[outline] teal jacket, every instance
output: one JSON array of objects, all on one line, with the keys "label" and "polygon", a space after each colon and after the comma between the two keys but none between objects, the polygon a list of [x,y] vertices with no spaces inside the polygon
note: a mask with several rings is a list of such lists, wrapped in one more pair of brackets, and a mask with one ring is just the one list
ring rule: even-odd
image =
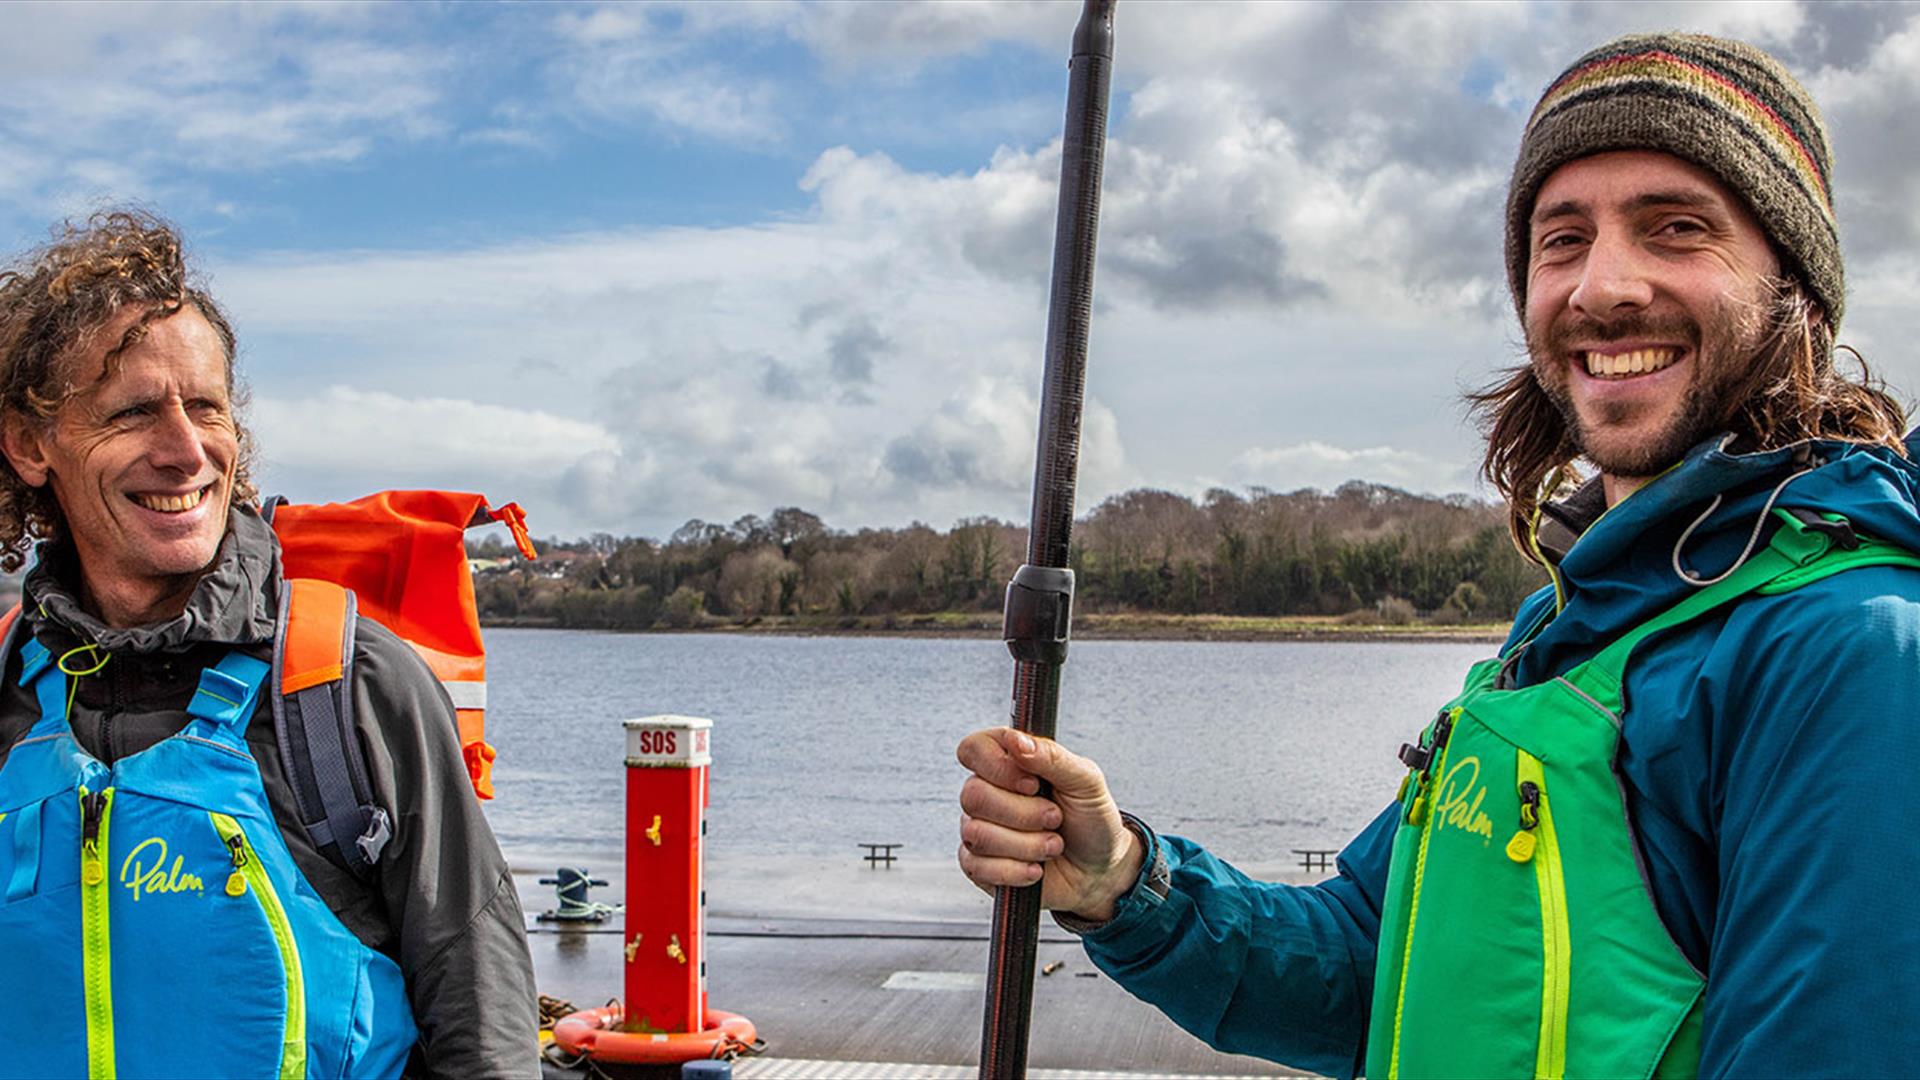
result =
[{"label": "teal jacket", "polygon": [[[1854,570],[1779,596],[1751,598],[1648,646],[1627,676],[1620,771],[1658,912],[1684,953],[1707,976],[1701,1074],[1907,1076],[1920,1058],[1920,979],[1920,847],[1910,830],[1920,819],[1920,793],[1910,756],[1920,749],[1920,569],[1879,567]],[[1153,852],[1112,921],[1083,935],[1088,954],[1103,971],[1214,1046],[1332,1075],[1354,1075],[1362,1063],[1393,817],[1385,811],[1341,852],[1337,877],[1306,888],[1253,881],[1190,840],[1146,834]],[[1888,451],[1817,442],[1760,454],[1728,453],[1717,438],[1696,448],[1683,463],[1586,526],[1556,565],[1562,596],[1548,587],[1523,604],[1505,653],[1540,619],[1551,620],[1516,662],[1520,686],[1552,679],[1695,589],[1674,568],[1711,579],[1771,534],[1766,505],[1845,515],[1856,530],[1920,552],[1920,467]],[[1410,737],[1438,703],[1408,702]]]}]

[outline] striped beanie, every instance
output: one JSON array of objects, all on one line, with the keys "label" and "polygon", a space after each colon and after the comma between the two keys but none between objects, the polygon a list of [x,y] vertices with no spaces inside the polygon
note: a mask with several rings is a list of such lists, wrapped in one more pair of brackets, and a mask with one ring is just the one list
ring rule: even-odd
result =
[{"label": "striped beanie", "polygon": [[1667,152],[1707,170],[1745,198],[1781,254],[1783,262],[1824,306],[1830,324],[1837,327],[1844,309],[1844,271],[1831,195],[1831,156],[1824,126],[1809,95],[1777,61],[1749,45],[1703,35],[1664,33],[1623,36],[1581,57],[1547,88],[1528,120],[1509,188],[1505,242],[1510,288],[1524,324],[1531,213],[1538,190],[1554,170],[1571,160],[1605,151],[1643,149]]}]

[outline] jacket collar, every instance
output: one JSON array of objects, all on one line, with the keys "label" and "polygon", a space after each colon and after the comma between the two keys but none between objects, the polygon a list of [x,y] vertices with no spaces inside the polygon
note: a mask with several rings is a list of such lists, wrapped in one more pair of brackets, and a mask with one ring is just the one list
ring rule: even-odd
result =
[{"label": "jacket collar", "polygon": [[1807,441],[1771,450],[1743,453],[1724,435],[1699,443],[1676,465],[1609,509],[1587,488],[1541,514],[1538,527],[1559,584],[1560,611],[1541,629],[1517,667],[1518,683],[1528,686],[1563,672],[1624,631],[1693,593],[1699,580],[1722,574],[1749,557],[1771,534],[1770,508],[1842,514],[1861,533],[1920,552],[1920,465],[1886,448],[1831,441]]},{"label": "jacket collar", "polygon": [[1557,507],[1553,520],[1575,537],[1556,561],[1557,568],[1576,584],[1582,578],[1609,575],[1632,550],[1664,532],[1671,523],[1693,517],[1710,499],[1722,498],[1711,533],[1746,523],[1729,520],[1747,511],[1748,496],[1765,495],[1783,480],[1815,470],[1840,451],[1842,445],[1806,440],[1770,451],[1739,453],[1731,435],[1716,435],[1696,445],[1681,462],[1611,508],[1606,507],[1597,477]]},{"label": "jacket collar", "polygon": [[1607,511],[1602,478],[1596,476],[1580,485],[1575,492],[1563,500],[1542,505],[1540,517],[1535,526],[1535,541],[1542,555],[1557,566],[1591,525]]},{"label": "jacket collar", "polygon": [[272,640],[277,618],[278,543],[270,527],[252,507],[235,506],[229,516],[228,529],[209,572],[200,579],[181,614],[162,622],[127,628],[109,627],[82,607],[78,599],[79,571],[76,552],[68,540],[44,541],[37,547],[35,564],[23,581],[24,609],[37,631],[52,628],[111,652],[147,653],[179,650],[190,645],[210,642],[234,645],[255,645]]}]

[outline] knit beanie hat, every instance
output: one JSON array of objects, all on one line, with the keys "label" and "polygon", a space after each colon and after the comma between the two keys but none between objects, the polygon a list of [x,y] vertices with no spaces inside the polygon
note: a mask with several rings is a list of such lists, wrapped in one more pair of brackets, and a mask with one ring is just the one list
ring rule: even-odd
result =
[{"label": "knit beanie hat", "polygon": [[1826,130],[1809,95],[1779,63],[1761,51],[1738,42],[1696,34],[1662,33],[1625,36],[1583,55],[1548,87],[1529,118],[1509,187],[1505,244],[1510,288],[1524,324],[1531,213],[1538,190],[1553,171],[1571,160],[1605,151],[1642,149],[1666,152],[1705,169],[1744,197],[1782,256],[1785,270],[1795,275],[1824,307],[1830,325],[1837,327],[1844,310],[1844,272],[1830,190],[1831,159]]}]

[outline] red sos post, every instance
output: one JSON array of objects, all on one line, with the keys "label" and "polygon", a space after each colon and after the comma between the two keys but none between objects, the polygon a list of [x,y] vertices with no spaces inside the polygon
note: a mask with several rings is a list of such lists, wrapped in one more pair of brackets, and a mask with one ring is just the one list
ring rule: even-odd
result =
[{"label": "red sos post", "polygon": [[701,1032],[706,1023],[705,930],[703,864],[712,720],[694,717],[660,715],[626,720],[627,824],[624,997],[627,1030]]},{"label": "red sos post", "polygon": [[563,1051],[602,1063],[662,1065],[757,1052],[763,1046],[750,1019],[707,1006],[704,858],[712,720],[684,716],[659,715],[625,721],[627,774],[626,881],[623,997],[603,1007],[579,1011],[555,1022],[554,1041]]}]

